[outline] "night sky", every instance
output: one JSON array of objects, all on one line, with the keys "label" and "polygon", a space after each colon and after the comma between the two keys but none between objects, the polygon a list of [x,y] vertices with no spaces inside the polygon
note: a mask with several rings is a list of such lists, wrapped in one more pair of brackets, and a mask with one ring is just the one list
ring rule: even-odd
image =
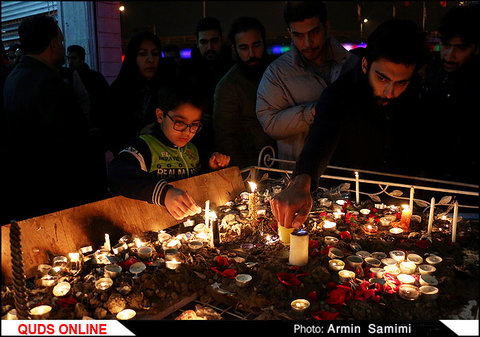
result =
[{"label": "night sky", "polygon": [[[126,41],[136,30],[145,29],[152,31],[155,23],[157,35],[161,37],[186,36],[194,34],[196,22],[203,17],[203,1],[135,1],[122,3],[127,8],[122,14],[122,36]],[[253,16],[259,19],[265,26],[267,30],[267,38],[271,39],[286,35],[286,29],[282,13],[284,1],[205,1],[206,15],[217,17],[220,21],[225,35],[234,19],[240,16]],[[357,1],[326,1],[331,30],[333,35],[346,42],[360,38],[360,24],[357,20]],[[368,22],[364,26],[364,37],[374,30],[378,24],[392,17],[394,1],[364,1],[362,18],[367,18]],[[396,17],[412,19],[422,28],[423,1],[396,1]],[[427,13],[425,30],[430,31],[437,29],[441,17],[458,2],[450,1],[443,8],[440,1],[426,1]]]}]

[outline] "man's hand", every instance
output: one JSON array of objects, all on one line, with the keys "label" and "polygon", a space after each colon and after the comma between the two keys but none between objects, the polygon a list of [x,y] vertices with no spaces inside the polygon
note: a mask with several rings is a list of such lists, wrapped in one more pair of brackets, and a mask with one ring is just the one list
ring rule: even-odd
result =
[{"label": "man's hand", "polygon": [[279,224],[287,228],[293,227],[298,228],[305,222],[311,209],[313,203],[310,191],[311,178],[307,175],[303,174],[294,178],[287,187],[287,188],[270,200],[272,212]]},{"label": "man's hand", "polygon": [[230,156],[225,155],[217,152],[214,152],[211,156],[209,160],[209,165],[212,170],[216,170],[225,167],[227,167],[230,161]]},{"label": "man's hand", "polygon": [[194,215],[201,212],[201,208],[195,202],[192,197],[182,190],[174,188],[170,188],[167,192],[165,198],[165,206],[170,214],[176,219],[180,220],[185,217]]}]

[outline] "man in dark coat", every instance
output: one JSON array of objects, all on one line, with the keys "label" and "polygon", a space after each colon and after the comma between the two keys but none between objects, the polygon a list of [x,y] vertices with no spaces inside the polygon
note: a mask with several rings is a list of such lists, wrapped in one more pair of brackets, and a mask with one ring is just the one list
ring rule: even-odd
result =
[{"label": "man in dark coat", "polygon": [[268,145],[275,146],[275,141],[265,133],[256,116],[256,99],[257,89],[264,71],[268,64],[268,57],[265,42],[265,28],[257,19],[250,17],[240,17],[233,23],[228,36],[237,59],[236,63],[219,82],[216,88],[214,98],[214,123],[216,146],[219,151],[231,157],[231,165],[235,165],[241,168],[257,164],[259,154],[263,147]]},{"label": "man in dark coat", "polygon": [[305,144],[294,170],[294,177],[287,188],[271,200],[272,212],[282,226],[299,228],[306,219],[312,205],[311,191],[318,186],[320,177],[329,163],[356,169],[367,169],[375,171],[397,173],[413,173],[406,171],[415,164],[412,143],[413,137],[411,128],[416,122],[412,119],[418,96],[412,89],[419,88],[415,83],[417,66],[421,65],[424,54],[423,37],[412,21],[394,19],[383,23],[370,35],[367,44],[367,56],[363,57],[357,68],[351,70],[324,91],[315,109],[322,112],[315,115],[314,122],[310,128]]},{"label": "man in dark coat", "polygon": [[54,19],[48,16],[38,16],[22,21],[19,28],[20,41],[24,54],[19,62],[6,79],[3,96],[7,133],[7,156],[2,165],[7,166],[5,193],[7,205],[4,204],[2,218],[3,222],[16,218],[26,218],[43,214],[91,201],[97,187],[90,183],[94,173],[90,156],[87,120],[76,103],[72,88],[62,81],[59,70],[64,61],[63,35]]}]

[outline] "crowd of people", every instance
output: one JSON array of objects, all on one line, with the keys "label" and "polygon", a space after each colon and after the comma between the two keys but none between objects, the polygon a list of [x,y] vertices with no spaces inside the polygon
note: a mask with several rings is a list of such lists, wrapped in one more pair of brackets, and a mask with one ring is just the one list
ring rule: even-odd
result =
[{"label": "crowd of people", "polygon": [[130,38],[118,77],[109,86],[103,76],[85,64],[85,49],[78,45],[64,46],[62,32],[52,16],[42,15],[24,19],[19,27],[21,55],[11,64],[2,48],[2,79],[3,99],[1,156],[5,159],[0,172],[6,202],[2,208],[1,223],[36,216],[116,195],[122,195],[165,207],[177,220],[201,210],[187,192],[172,187],[169,182],[233,165],[243,168],[256,164],[260,150],[268,144],[278,150],[278,158],[296,162],[294,167],[281,162],[280,167],[294,170],[293,178],[286,189],[271,201],[272,211],[281,225],[299,227],[311,208],[311,190],[320,184],[321,176],[329,164],[348,167],[477,183],[478,161],[473,150],[477,140],[473,113],[479,96],[479,6],[455,6],[446,14],[438,28],[441,40],[439,54],[427,50],[424,33],[410,20],[392,19],[380,24],[368,38],[367,47],[348,51],[330,34],[326,6],[320,1],[285,2],[284,17],[292,49],[275,59],[267,53],[266,30],[257,17],[240,17],[234,20],[225,39],[218,19],[209,16],[199,20],[195,28],[196,42],[189,61],[181,59],[177,45],[164,46],[154,33],[140,32]]}]

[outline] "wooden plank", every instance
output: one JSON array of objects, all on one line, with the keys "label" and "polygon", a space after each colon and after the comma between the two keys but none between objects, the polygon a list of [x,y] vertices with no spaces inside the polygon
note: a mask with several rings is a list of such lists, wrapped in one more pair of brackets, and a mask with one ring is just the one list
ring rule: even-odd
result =
[{"label": "wooden plank", "polygon": [[[156,231],[170,227],[178,223],[163,207],[128,198],[118,196],[99,201],[24,220],[19,222],[25,274],[29,277],[33,276],[37,265],[49,262],[49,256],[66,255],[77,250],[81,247],[91,245],[95,248],[103,245],[105,233],[109,233],[112,245],[121,237],[126,234],[139,234],[146,231]],[[206,200],[210,200],[211,207],[222,205],[231,200],[245,189],[238,167],[233,167],[220,170],[171,183],[176,187],[187,191],[203,209]],[[10,283],[12,278],[9,234],[10,224],[1,227],[2,253],[2,282]]]}]

